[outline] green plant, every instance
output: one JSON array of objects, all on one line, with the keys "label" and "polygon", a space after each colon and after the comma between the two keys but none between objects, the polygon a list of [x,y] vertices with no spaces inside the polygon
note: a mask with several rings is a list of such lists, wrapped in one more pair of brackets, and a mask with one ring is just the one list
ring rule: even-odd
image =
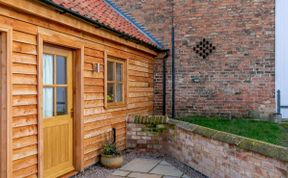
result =
[{"label": "green plant", "polygon": [[226,132],[246,137],[251,138],[278,145],[284,146],[288,146],[288,134],[287,127],[285,130],[285,124],[279,124],[267,121],[261,121],[261,120],[241,118],[235,119],[223,119],[218,116],[214,117],[196,116],[188,116],[178,119],[180,120],[194,124],[210,128],[217,130]]},{"label": "green plant", "polygon": [[121,153],[117,150],[116,145],[117,144],[110,143],[106,143],[103,147],[102,154],[107,155],[115,156],[119,156],[120,154]]},{"label": "green plant", "polygon": [[113,101],[113,96],[107,95],[107,101],[109,102]]}]

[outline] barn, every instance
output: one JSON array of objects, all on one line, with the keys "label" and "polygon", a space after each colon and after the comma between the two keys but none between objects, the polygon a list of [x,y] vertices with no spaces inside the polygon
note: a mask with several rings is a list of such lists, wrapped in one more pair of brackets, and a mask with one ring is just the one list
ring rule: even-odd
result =
[{"label": "barn", "polygon": [[141,114],[151,114],[153,110],[153,76],[155,59],[166,53],[161,43],[132,18],[123,12],[109,1],[103,0],[8,0],[0,0],[0,34],[1,66],[0,71],[1,133],[1,158],[1,178],[10,177],[50,177],[69,176],[84,169],[97,162],[103,143],[110,140],[115,135],[117,145],[119,149],[125,149],[126,124],[125,120],[128,115]]}]

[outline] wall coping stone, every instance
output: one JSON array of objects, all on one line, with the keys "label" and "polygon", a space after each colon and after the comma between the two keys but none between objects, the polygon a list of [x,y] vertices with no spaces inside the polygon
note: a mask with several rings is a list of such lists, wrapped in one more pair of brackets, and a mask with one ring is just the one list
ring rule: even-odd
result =
[{"label": "wall coping stone", "polygon": [[169,118],[167,116],[159,115],[147,115],[143,116],[139,115],[135,115],[137,116],[128,117],[127,120],[128,123],[143,124],[166,124],[168,122]]},{"label": "wall coping stone", "polygon": [[249,138],[244,137],[237,135],[209,128],[197,125],[182,121],[173,119],[169,119],[168,124],[174,125],[177,127],[193,133],[197,134],[216,140],[233,145],[234,145],[238,148],[247,150],[261,154],[281,161],[288,162],[288,148],[272,144]]}]

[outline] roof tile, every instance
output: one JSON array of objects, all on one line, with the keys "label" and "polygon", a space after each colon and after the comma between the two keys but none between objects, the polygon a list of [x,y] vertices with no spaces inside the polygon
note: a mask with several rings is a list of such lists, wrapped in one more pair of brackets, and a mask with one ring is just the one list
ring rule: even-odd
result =
[{"label": "roof tile", "polygon": [[[131,21],[115,10],[114,10],[112,6],[104,0],[49,0],[52,2],[81,15],[96,21],[106,26],[108,26],[119,32],[124,33],[137,39],[154,46],[159,46],[159,44],[152,39],[147,36],[147,34],[140,29]],[[130,18],[131,19],[134,21],[134,19]]]}]

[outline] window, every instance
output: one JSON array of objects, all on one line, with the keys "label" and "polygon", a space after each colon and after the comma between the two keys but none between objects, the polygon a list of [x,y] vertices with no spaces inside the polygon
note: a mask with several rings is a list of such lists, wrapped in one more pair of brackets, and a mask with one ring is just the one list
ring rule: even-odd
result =
[{"label": "window", "polygon": [[67,114],[67,64],[66,57],[58,55],[46,54],[44,54],[43,57],[43,114],[44,118],[50,118],[54,116],[64,115]]},{"label": "window", "polygon": [[106,94],[106,99],[107,103],[106,103],[108,107],[111,106],[116,106],[123,105],[125,101],[124,96],[125,85],[124,82],[124,62],[120,60],[108,59],[107,61],[106,68],[107,76],[106,83],[107,81]]}]

